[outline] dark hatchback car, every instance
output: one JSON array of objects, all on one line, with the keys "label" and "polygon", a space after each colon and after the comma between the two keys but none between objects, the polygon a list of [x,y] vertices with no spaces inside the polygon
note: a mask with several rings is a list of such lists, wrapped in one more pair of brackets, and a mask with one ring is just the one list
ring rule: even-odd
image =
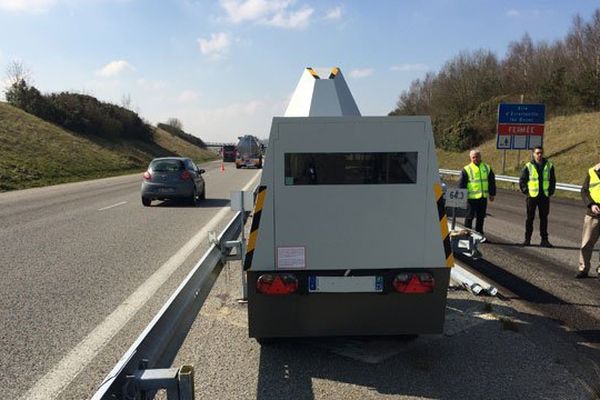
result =
[{"label": "dark hatchback car", "polygon": [[185,200],[196,206],[199,200],[205,199],[206,192],[205,183],[202,175],[206,171],[197,167],[190,158],[178,157],[165,157],[152,160],[147,170],[144,174],[141,189],[141,197],[143,206],[150,206],[152,200],[180,199]]},{"label": "dark hatchback car", "polygon": [[235,162],[236,158],[236,146],[232,145],[224,145],[222,149],[223,162]]}]

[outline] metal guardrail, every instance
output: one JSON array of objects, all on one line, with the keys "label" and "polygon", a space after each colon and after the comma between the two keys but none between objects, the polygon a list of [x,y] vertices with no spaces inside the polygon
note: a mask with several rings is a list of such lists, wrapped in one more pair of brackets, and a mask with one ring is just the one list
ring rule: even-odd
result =
[{"label": "metal guardrail", "polygon": [[[561,190],[573,192],[581,192],[581,186],[572,184],[560,183],[556,183],[556,190]],[[497,181],[502,181],[514,183],[519,183],[519,178],[510,176],[502,175],[496,175],[495,177]],[[439,173],[443,175],[449,175],[460,176],[461,171],[455,170],[443,169],[439,169]]]},{"label": "metal guardrail", "polygon": [[[178,370],[171,367],[173,361],[195,319],[220,273],[231,250],[231,241],[239,236],[243,225],[240,216],[240,211],[232,219],[216,241],[204,255],[153,319],[107,376],[91,400],[106,400],[140,398],[153,398],[155,392],[160,388],[167,388],[167,393],[177,393],[180,397],[184,392],[189,394],[181,398],[193,398],[193,386],[189,395],[191,385],[193,385],[193,368],[185,366]],[[558,183],[556,189],[570,191],[580,191],[581,187],[577,185]],[[508,176],[496,175],[496,180],[518,183],[519,178]],[[440,169],[439,174],[460,176],[460,171],[456,170]],[[486,283],[482,289],[495,289]],[[466,282],[466,278],[460,275],[458,281]],[[468,278],[476,282],[469,274]],[[464,272],[460,268],[457,272]]]},{"label": "metal guardrail", "polygon": [[[182,392],[189,392],[190,367],[184,367],[179,371],[172,371],[171,365],[189,330],[223,267],[224,257],[228,255],[231,249],[224,244],[239,236],[242,228],[240,213],[237,213],[217,239],[217,243],[213,244],[180,285],[167,302],[108,375],[92,398],[93,400],[124,399],[140,399],[139,393],[143,394],[141,398],[152,398],[158,388],[167,388],[167,394],[171,390],[181,396]],[[189,386],[182,388],[182,382]],[[155,374],[147,374],[152,369]],[[193,386],[193,369],[191,380]]]}]

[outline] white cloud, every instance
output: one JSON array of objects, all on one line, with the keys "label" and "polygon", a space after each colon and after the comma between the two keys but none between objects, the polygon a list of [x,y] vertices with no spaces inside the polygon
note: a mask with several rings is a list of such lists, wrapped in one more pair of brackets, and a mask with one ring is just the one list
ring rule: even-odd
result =
[{"label": "white cloud", "polygon": [[0,0],[0,9],[6,10],[12,12],[39,13],[45,12],[50,8],[56,4],[57,0]]},{"label": "white cloud", "polygon": [[255,21],[266,17],[274,13],[278,13],[283,11],[291,4],[291,0],[221,0],[220,3],[221,7],[224,8],[232,22],[237,23],[245,21]]},{"label": "white cloud", "polygon": [[507,11],[506,14],[508,17],[519,17],[521,14],[522,13],[518,10],[514,9],[511,9]]},{"label": "white cloud", "polygon": [[191,90],[186,90],[179,94],[177,98],[177,102],[182,103],[191,103],[198,99],[198,94],[195,92]]},{"label": "white cloud", "polygon": [[528,18],[539,18],[544,16],[544,15],[552,12],[551,10],[535,9],[520,9],[522,10],[514,9],[510,9],[506,12],[506,16],[510,18],[521,18],[519,19]]},{"label": "white cloud", "polygon": [[295,12],[287,13],[282,12],[276,14],[269,20],[262,22],[264,24],[287,29],[297,29],[306,27],[310,23],[310,18],[314,12],[314,9],[307,7]]},{"label": "white cloud", "polygon": [[391,67],[390,70],[395,71],[407,72],[412,71],[423,71],[428,69],[428,67],[426,64],[418,63],[416,64],[403,64]]},{"label": "white cloud", "polygon": [[132,0],[53,0],[0,0],[0,10],[4,10],[9,12],[18,13],[40,14],[48,11],[52,8],[60,3],[71,7],[75,7],[87,4],[92,2],[101,3],[108,2],[121,3],[125,3]]},{"label": "white cloud", "polygon": [[292,29],[303,28],[307,26],[315,9],[305,6],[298,10],[294,10],[290,8],[295,0],[220,0],[220,4],[227,14],[230,21],[237,24],[246,21],[283,28]]},{"label": "white cloud", "polygon": [[373,75],[374,69],[370,68],[364,68],[362,69],[354,69],[350,71],[349,76],[356,79],[363,78]]},{"label": "white cloud", "polygon": [[198,43],[202,54],[206,55],[214,59],[218,59],[222,57],[228,50],[231,44],[231,40],[228,34],[221,32],[219,33],[212,33],[209,39],[202,38],[198,38]]},{"label": "white cloud", "polygon": [[338,20],[341,19],[342,15],[342,10],[340,6],[338,6],[328,11],[327,12],[325,18],[326,19],[334,20]]},{"label": "white cloud", "polygon": [[106,78],[112,78],[117,76],[127,71],[133,71],[136,69],[130,64],[124,60],[115,60],[107,64],[95,73],[99,76]]}]

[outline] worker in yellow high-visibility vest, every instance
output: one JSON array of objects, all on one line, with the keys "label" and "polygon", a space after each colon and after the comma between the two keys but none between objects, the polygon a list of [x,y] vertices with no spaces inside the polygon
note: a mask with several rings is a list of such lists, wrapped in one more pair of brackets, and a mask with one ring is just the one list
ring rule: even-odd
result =
[{"label": "worker in yellow high-visibility vest", "polygon": [[479,149],[472,149],[469,154],[471,162],[462,169],[459,185],[460,188],[467,189],[468,205],[467,214],[465,218],[465,227],[472,228],[472,222],[475,217],[476,220],[476,231],[483,234],[483,227],[486,214],[488,197],[492,202],[496,194],[496,190],[495,177],[494,173],[489,165],[481,161],[481,154]]},{"label": "worker in yellow high-visibility vest", "polygon": [[533,224],[535,217],[535,212],[537,207],[540,221],[540,233],[541,239],[540,246],[549,248],[553,247],[548,238],[548,218],[550,207],[550,197],[554,194],[556,186],[555,169],[552,162],[543,157],[543,148],[539,146],[532,149],[532,159],[523,167],[520,177],[519,183],[522,193],[526,195],[526,216],[524,246],[530,246],[533,232]]},{"label": "worker in yellow high-visibility vest", "polygon": [[[579,269],[576,278],[584,278],[588,276],[588,273],[591,268],[591,259],[595,244],[600,236],[600,164],[598,164],[588,170],[581,191],[581,195],[587,210],[583,225],[582,242],[579,261]],[[600,262],[597,268],[598,276],[600,279]]]}]

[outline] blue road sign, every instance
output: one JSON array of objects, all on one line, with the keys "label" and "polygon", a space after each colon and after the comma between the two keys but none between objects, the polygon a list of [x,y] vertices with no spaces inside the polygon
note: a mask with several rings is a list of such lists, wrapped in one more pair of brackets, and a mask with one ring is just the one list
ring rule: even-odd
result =
[{"label": "blue road sign", "polygon": [[516,104],[502,103],[499,104],[498,117],[498,124],[545,124],[545,104]]}]

